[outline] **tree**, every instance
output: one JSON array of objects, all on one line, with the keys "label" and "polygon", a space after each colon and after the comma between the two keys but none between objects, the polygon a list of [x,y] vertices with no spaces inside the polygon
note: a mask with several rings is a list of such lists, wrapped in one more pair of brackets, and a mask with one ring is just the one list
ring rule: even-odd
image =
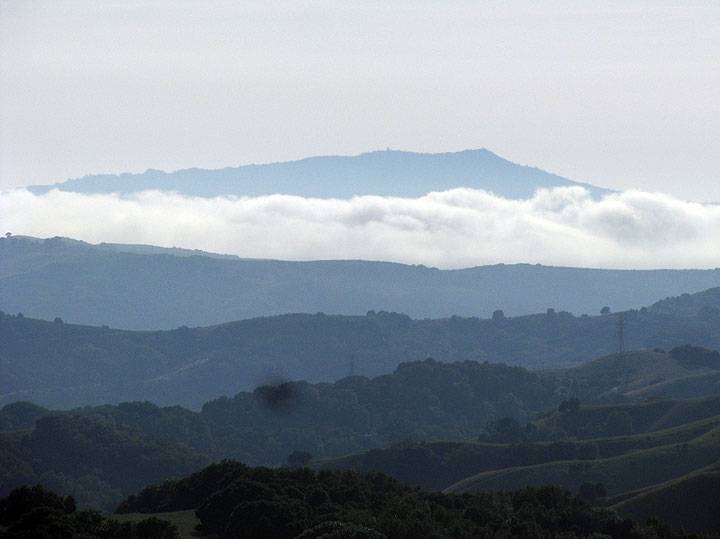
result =
[{"label": "tree", "polygon": [[505,316],[503,311],[498,309],[493,312],[492,317],[493,320],[504,320]]},{"label": "tree", "polygon": [[611,313],[611,310],[609,306],[603,306],[600,312],[601,315],[607,315]]}]

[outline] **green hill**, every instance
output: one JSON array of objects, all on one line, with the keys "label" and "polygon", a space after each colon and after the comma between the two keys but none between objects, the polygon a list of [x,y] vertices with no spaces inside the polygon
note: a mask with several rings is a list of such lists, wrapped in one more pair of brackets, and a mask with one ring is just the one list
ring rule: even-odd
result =
[{"label": "green hill", "polygon": [[584,482],[602,483],[607,490],[608,495],[613,496],[678,478],[716,462],[720,451],[720,427],[716,427],[687,442],[670,444],[637,451],[631,451],[620,456],[596,459],[588,461],[571,460],[552,462],[531,466],[523,466],[481,473],[458,482],[448,488],[449,492],[462,492],[511,489],[527,486],[533,486],[551,484],[576,492]]},{"label": "green hill", "polygon": [[718,501],[720,497],[720,462],[689,474],[679,479],[673,480],[626,495],[623,500],[613,504],[611,508],[627,518],[644,521],[652,517],[660,517],[671,526],[693,532],[701,532],[709,530],[720,530],[720,513]]},{"label": "green hill", "polygon": [[686,393],[681,388],[698,385],[692,397],[703,396],[699,386],[706,385],[712,388],[710,394],[720,391],[720,386],[713,388],[720,370],[720,356],[717,352],[704,362],[700,359],[693,361],[694,356],[704,358],[700,352],[692,347],[675,349],[671,354],[662,350],[635,352],[628,352],[606,356],[558,373],[557,381],[569,388],[575,396],[584,399],[590,396],[597,400],[607,399],[611,401],[620,398],[647,398],[653,396],[661,396],[665,398],[691,398],[684,394],[678,395],[674,393]]},{"label": "green hill", "polygon": [[[442,490],[466,478],[480,473],[559,461],[595,461],[660,447],[686,444],[720,427],[720,413],[714,410],[720,405],[720,397],[687,402],[681,401],[658,402],[635,405],[590,407],[583,406],[575,414],[578,424],[591,417],[610,417],[619,410],[630,413],[632,417],[672,417],[678,419],[677,410],[693,410],[700,419],[662,428],[654,428],[663,422],[651,419],[644,425],[638,420],[638,433],[581,440],[564,435],[554,441],[531,441],[529,434],[523,442],[505,444],[474,442],[405,442],[386,448],[372,450],[339,457],[316,460],[312,465],[318,469],[349,469],[362,472],[379,471],[406,483],[433,490]],[[548,434],[558,436],[557,428],[543,420],[535,422],[532,437],[541,439]]]},{"label": "green hill", "polygon": [[562,413],[558,411],[546,414],[534,423],[541,431],[554,432],[561,431],[563,436],[571,436],[578,439],[587,439],[608,436],[638,434],[676,427],[707,418],[720,415],[720,397],[714,396],[708,398],[675,401],[669,400],[654,400],[646,402],[611,405],[584,405],[572,413]]}]

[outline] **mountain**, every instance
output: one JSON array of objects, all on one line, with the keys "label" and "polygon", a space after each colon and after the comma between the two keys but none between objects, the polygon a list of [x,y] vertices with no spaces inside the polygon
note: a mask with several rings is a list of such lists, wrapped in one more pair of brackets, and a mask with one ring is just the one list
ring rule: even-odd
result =
[{"label": "mountain", "polygon": [[146,330],[207,325],[248,318],[298,312],[362,315],[369,311],[403,312],[414,318],[437,318],[455,315],[489,317],[498,308],[508,316],[545,312],[547,308],[577,313],[598,313],[603,305],[622,310],[648,305],[663,297],[698,292],[720,285],[720,269],[635,271],[568,268],[524,264],[484,266],[459,270],[447,270],[382,262],[344,261],[291,262],[271,260],[250,260],[179,249],[113,244],[94,245],[62,238],[38,239],[19,236],[0,239],[0,310],[45,319],[60,317],[67,322]]},{"label": "mountain", "polygon": [[40,195],[52,189],[85,193],[117,193],[126,194],[147,190],[175,191],[190,196],[212,197],[229,195],[240,196],[255,196],[281,194],[323,198],[348,198],[359,195],[418,197],[432,191],[442,191],[459,187],[482,189],[509,198],[530,198],[538,188],[581,186],[597,195],[608,193],[605,189],[574,181],[531,167],[519,165],[506,160],[485,149],[448,153],[428,154],[398,151],[376,151],[353,156],[332,156],[312,157],[296,161],[225,168],[216,170],[188,169],[168,173],[156,170],[148,170],[142,174],[92,175],[55,184],[29,187],[30,191]]}]

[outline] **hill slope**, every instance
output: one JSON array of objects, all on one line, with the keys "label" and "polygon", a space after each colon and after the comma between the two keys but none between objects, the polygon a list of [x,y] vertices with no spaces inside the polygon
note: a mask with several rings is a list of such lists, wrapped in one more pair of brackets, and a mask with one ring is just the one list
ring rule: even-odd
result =
[{"label": "hill slope", "polygon": [[428,154],[398,151],[376,151],[353,156],[332,156],[312,157],[296,161],[225,168],[216,170],[188,169],[168,173],[156,170],[149,170],[141,174],[101,175],[87,176],[51,185],[30,187],[31,192],[43,193],[53,188],[68,191],[88,193],[128,193],[151,189],[174,191],[193,196],[209,197],[226,195],[249,196],[268,195],[278,193],[321,198],[347,198],[358,195],[372,195],[414,197],[433,191],[441,191],[459,187],[468,187],[490,191],[509,198],[528,198],[539,188],[580,185],[597,194],[609,191],[586,184],[580,183],[534,168],[516,164],[499,157],[486,149],[448,153]]},{"label": "hill slope", "polygon": [[610,507],[624,517],[644,521],[651,517],[662,515],[663,520],[673,527],[693,532],[701,532],[709,530],[720,530],[720,514],[718,503],[720,496],[720,462],[679,478],[633,493],[624,500]]},{"label": "hill slope", "polygon": [[[616,345],[616,320],[615,316],[577,317],[562,313],[493,320],[468,319],[414,320],[401,314],[371,313],[365,316],[291,315],[248,320],[204,328],[182,328],[170,331],[142,332],[41,321],[24,317],[0,315],[0,404],[23,399],[61,408],[90,404],[114,403],[126,400],[148,400],[160,404],[196,407],[210,399],[251,389],[274,378],[330,382],[352,374],[374,376],[391,372],[402,362],[433,357],[439,361],[472,360],[500,362],[534,368],[577,365],[588,358],[611,353]],[[720,325],[712,318],[678,318],[638,311],[625,313],[626,343],[633,348],[674,347],[690,342],[711,348],[720,348]],[[678,397],[716,393],[719,387],[719,369],[684,365],[663,354],[643,353],[634,364],[652,366],[652,380],[641,374],[637,379],[647,396]],[[588,376],[586,370],[547,374],[559,377],[558,384],[567,388],[568,393],[584,397],[583,388],[589,378],[595,391],[600,380],[611,401],[620,395],[613,389],[627,370],[611,368],[606,376]]]},{"label": "hill slope", "polygon": [[[332,458],[319,459],[312,463],[316,469],[347,469],[363,472],[381,472],[409,484],[432,490],[442,490],[464,479],[484,472],[570,460],[581,462],[613,457],[663,446],[684,444],[720,427],[720,414],[714,414],[712,408],[703,418],[668,428],[655,430],[643,429],[644,425],[637,423],[628,434],[582,440],[578,440],[556,429],[551,430],[541,422],[533,422],[533,428],[520,431],[518,440],[512,443],[493,443],[473,441],[457,442],[405,442],[389,447]],[[691,404],[701,409],[703,405],[712,404],[716,411],[720,402],[720,396],[698,401],[664,401],[652,404],[660,416],[664,410]],[[619,407],[605,407],[603,416],[606,421]],[[625,412],[633,406],[622,406],[621,410]],[[549,436],[555,441],[541,441]],[[584,405],[579,412],[585,411]]]},{"label": "hill slope", "polygon": [[602,483],[607,490],[608,495],[612,496],[647,487],[678,478],[715,463],[720,455],[720,427],[716,427],[683,444],[676,443],[640,450],[613,457],[590,460],[563,460],[528,466],[521,466],[481,473],[462,480],[446,489],[451,492],[492,491],[551,484],[576,492],[584,482]]},{"label": "hill slope", "polygon": [[[97,246],[60,238],[41,240],[24,237],[0,238],[0,310],[46,319],[60,317],[69,322],[135,329],[168,329],[180,326],[210,325],[240,319],[297,312],[345,314],[364,314],[371,310],[401,312],[415,318],[440,318],[454,315],[489,317],[497,309],[503,309],[507,317],[543,312],[548,308],[580,314],[598,312],[606,304],[616,310],[642,307],[667,296],[698,292],[720,285],[720,270],[677,270],[631,271],[549,267],[523,264],[486,266],[459,270],[446,270],[382,262],[348,261],[295,262],[240,259],[190,251],[137,246],[101,244]],[[701,301],[715,301],[710,297]]]}]

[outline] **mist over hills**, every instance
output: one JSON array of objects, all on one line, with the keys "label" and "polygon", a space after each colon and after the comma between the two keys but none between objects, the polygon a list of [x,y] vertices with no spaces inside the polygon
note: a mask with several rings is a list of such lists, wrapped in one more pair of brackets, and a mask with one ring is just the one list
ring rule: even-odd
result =
[{"label": "mist over hills", "polygon": [[236,258],[195,251],[144,246],[109,244],[94,245],[62,238],[38,239],[18,236],[0,239],[0,309],[10,313],[21,312],[27,316],[52,320],[58,316],[67,322],[143,330],[212,325],[234,320],[291,313],[317,313],[361,315],[369,311],[403,312],[414,318],[435,318],[457,316],[489,317],[498,308],[509,317],[541,312],[549,308],[578,314],[597,314],[604,305],[616,310],[639,308],[665,297],[697,292],[720,286],[720,270],[607,270],[555,267],[525,264],[484,266],[458,270],[441,270],[423,266],[353,260],[301,262]]},{"label": "mist over hills", "polygon": [[38,195],[53,189],[84,193],[116,193],[125,194],[146,190],[173,191],[191,196],[210,197],[227,195],[244,196],[258,196],[278,193],[321,198],[348,198],[359,195],[414,197],[433,191],[442,191],[458,187],[469,187],[486,190],[507,198],[530,198],[537,189],[568,186],[581,186],[596,194],[609,193],[605,189],[567,179],[535,168],[512,163],[485,149],[432,154],[389,150],[364,153],[356,156],[326,156],[312,157],[296,161],[234,167],[212,170],[194,168],[175,171],[170,173],[151,169],[141,174],[91,175],[50,185],[33,186],[28,189]]}]

